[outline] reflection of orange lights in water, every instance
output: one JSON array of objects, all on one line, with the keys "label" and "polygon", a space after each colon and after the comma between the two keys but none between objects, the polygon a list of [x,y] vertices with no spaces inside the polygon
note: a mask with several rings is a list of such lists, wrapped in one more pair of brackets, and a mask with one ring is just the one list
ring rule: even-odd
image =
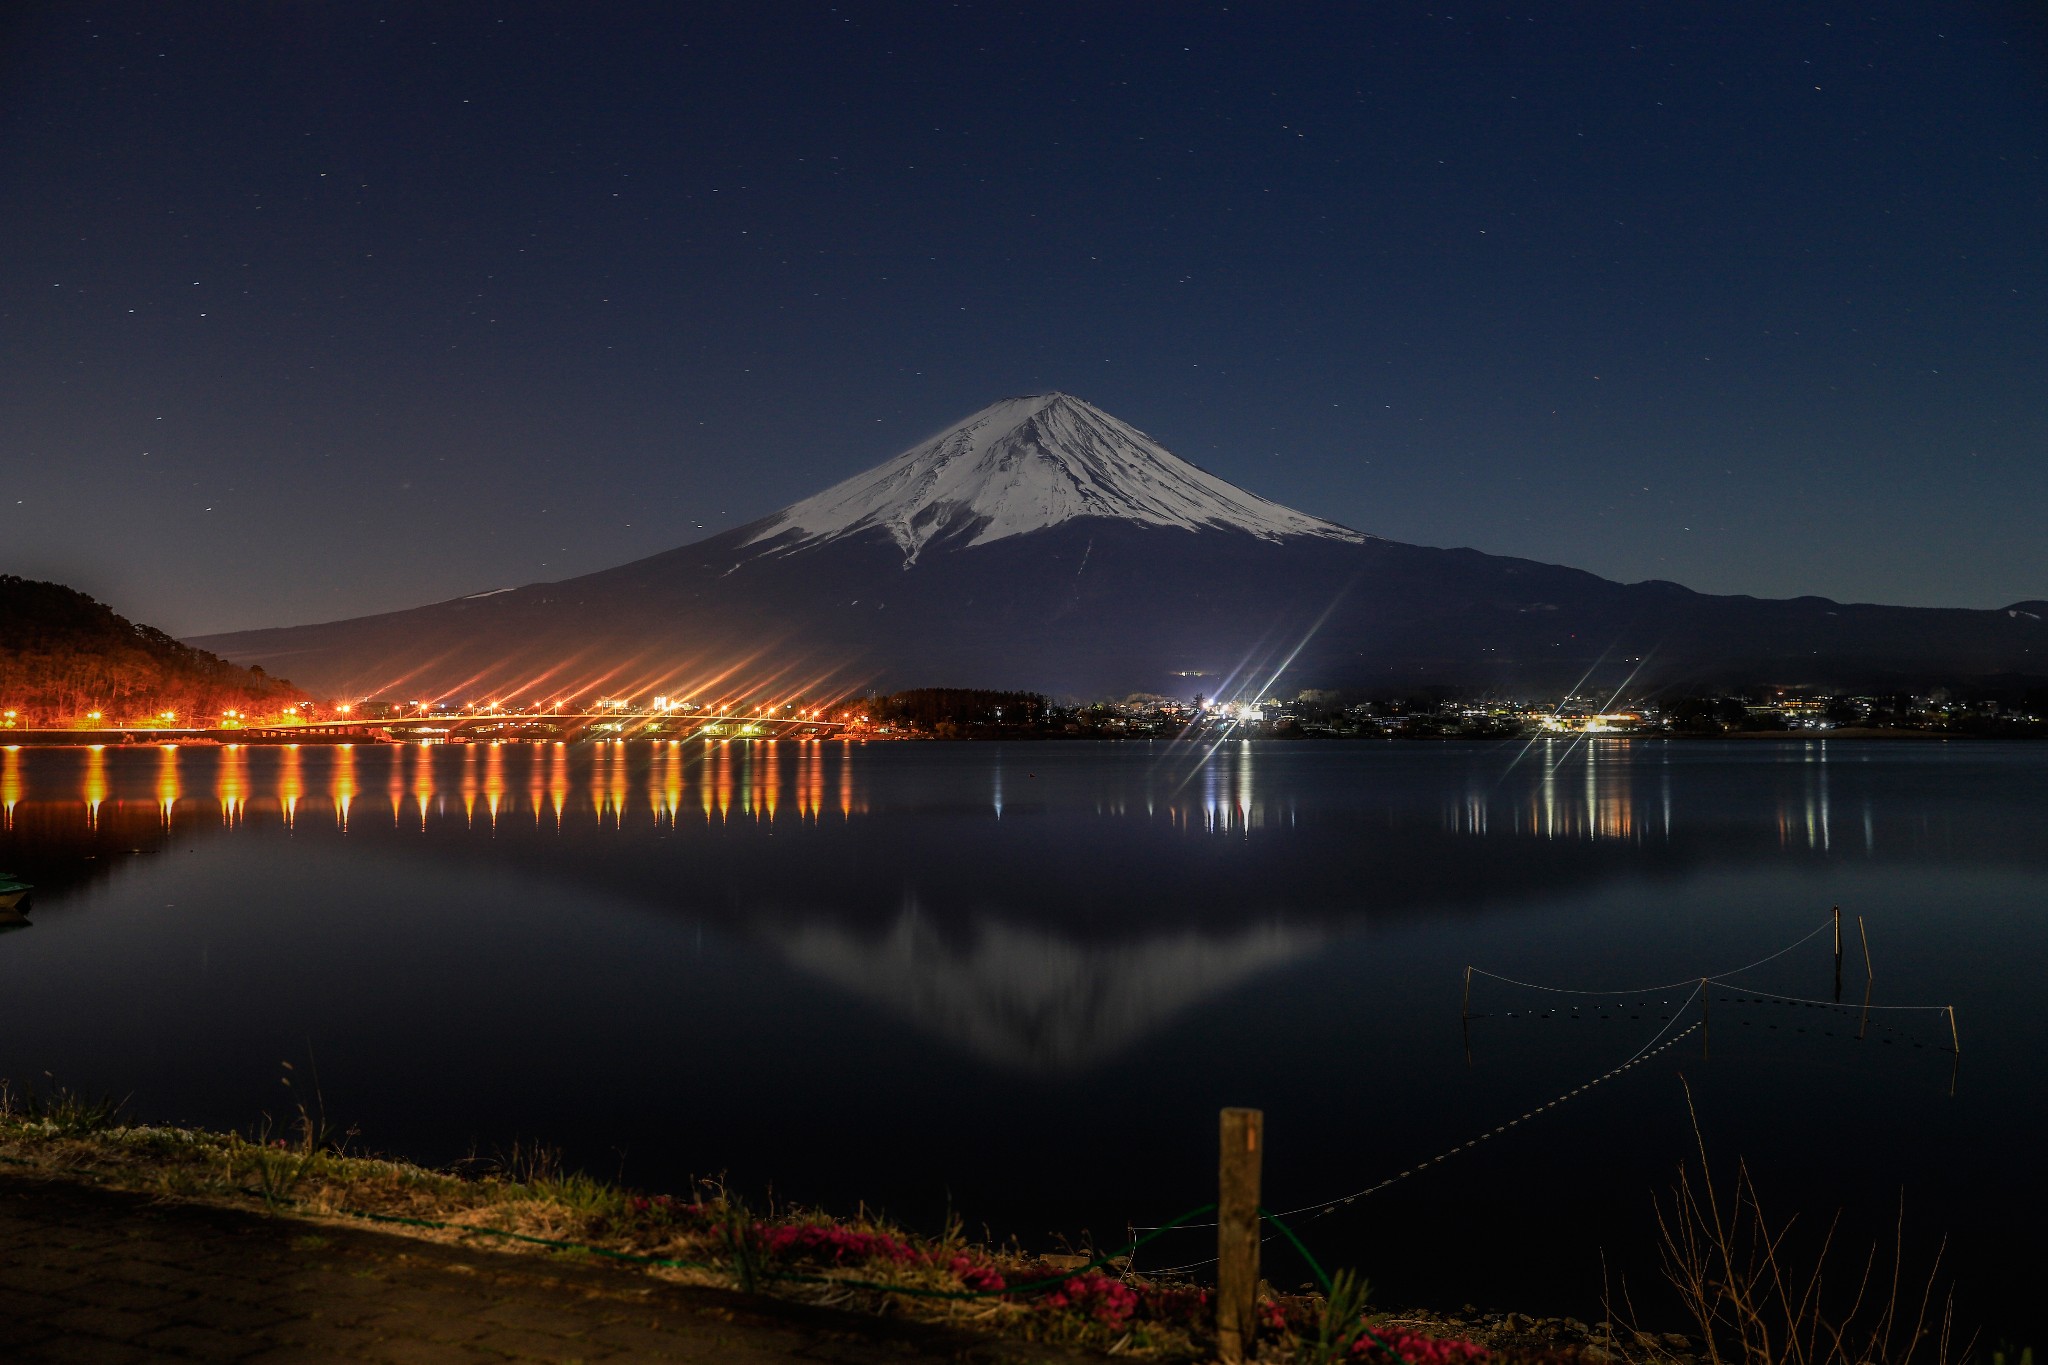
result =
[{"label": "reflection of orange lights in water", "polygon": [[779,748],[777,742],[771,739],[755,745],[753,757],[762,763],[762,771],[758,786],[760,811],[772,822],[776,814],[782,777]]},{"label": "reflection of orange lights in water", "polygon": [[389,774],[388,793],[394,829],[398,828],[405,794],[405,785],[403,769],[406,745],[391,745],[386,751],[389,762]]},{"label": "reflection of orange lights in water", "polygon": [[718,816],[723,819],[732,806],[733,788],[733,758],[729,742],[721,739],[717,743],[715,777],[715,805]]},{"label": "reflection of orange lights in water", "polygon": [[593,815],[601,825],[604,811],[604,779],[608,768],[610,749],[608,742],[600,741],[590,750],[591,761],[586,790]]},{"label": "reflection of orange lights in water", "polygon": [[21,799],[22,787],[19,751],[18,746],[8,746],[0,752],[0,815],[4,815],[6,826],[11,829],[15,809]]},{"label": "reflection of orange lights in water", "polygon": [[465,823],[473,824],[473,816],[478,790],[477,769],[478,747],[473,743],[464,743],[463,747],[462,774],[459,792],[465,815]]},{"label": "reflection of orange lights in water", "polygon": [[649,779],[649,795],[656,812],[656,824],[665,814],[671,828],[675,827],[681,801],[683,782],[682,777],[683,755],[678,741],[668,740],[657,744]]},{"label": "reflection of orange lights in water", "polygon": [[221,807],[223,823],[230,825],[238,822],[242,817],[248,794],[247,751],[242,745],[229,744],[222,749],[216,784],[216,795]]},{"label": "reflection of orange lights in water", "polygon": [[332,791],[338,828],[345,833],[348,827],[349,808],[358,790],[355,768],[356,758],[354,744],[345,744],[336,747]]},{"label": "reflection of orange lights in water", "polygon": [[492,741],[485,752],[484,795],[491,824],[495,828],[500,808],[506,793],[503,747],[500,742]]},{"label": "reflection of orange lights in water", "polygon": [[415,744],[410,794],[416,806],[421,833],[426,829],[429,805],[434,791],[432,763],[435,747],[425,742]]},{"label": "reflection of orange lights in water", "polygon": [[288,828],[294,824],[297,805],[303,791],[300,748],[297,744],[285,746],[279,786],[279,804],[281,813]]},{"label": "reflection of orange lights in water", "polygon": [[106,763],[103,745],[89,746],[84,784],[84,796],[87,808],[88,827],[96,827],[99,810],[107,796]]},{"label": "reflection of orange lights in water", "polygon": [[754,813],[757,799],[757,787],[754,750],[756,746],[752,743],[743,741],[734,758],[736,788],[732,808],[749,817]]},{"label": "reflection of orange lights in water", "polygon": [[537,743],[528,745],[526,753],[528,766],[527,797],[537,829],[541,819],[542,810],[546,797],[546,775],[548,762],[553,750],[543,748]]},{"label": "reflection of orange lights in water", "polygon": [[607,772],[607,801],[612,811],[615,827],[622,826],[629,801],[628,780],[628,753],[625,741],[615,741],[609,746],[612,751],[611,765]]},{"label": "reflection of orange lights in water", "polygon": [[843,819],[850,818],[853,805],[852,748],[850,742],[843,742],[839,759],[839,807]]},{"label": "reflection of orange lights in water", "polygon": [[[1639,834],[1633,806],[1632,779],[1627,757],[1629,741],[1622,739],[1584,739],[1557,748],[1557,741],[1546,739],[1540,789],[1528,812],[1528,832],[1545,837],[1581,837],[1591,839],[1633,839]],[[1577,775],[1579,799],[1572,799],[1570,762],[1584,764]]]},{"label": "reflection of orange lights in water", "polygon": [[179,750],[177,745],[165,745],[160,749],[156,789],[156,794],[162,822],[167,826],[171,823],[175,806],[181,795],[181,785],[179,771]]},{"label": "reflection of orange lights in water", "polygon": [[548,792],[558,832],[569,793],[568,757],[566,743],[556,742],[550,752]]},{"label": "reflection of orange lights in water", "polygon": [[814,820],[821,816],[824,799],[823,750],[821,741],[813,739],[804,742],[799,764],[798,781],[800,792],[800,811]]}]

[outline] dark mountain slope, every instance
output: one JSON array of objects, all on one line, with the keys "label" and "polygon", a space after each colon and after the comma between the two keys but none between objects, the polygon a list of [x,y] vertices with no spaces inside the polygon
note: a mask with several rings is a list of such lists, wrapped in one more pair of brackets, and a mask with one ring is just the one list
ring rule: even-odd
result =
[{"label": "dark mountain slope", "polygon": [[22,726],[71,724],[96,711],[115,725],[172,710],[182,717],[215,716],[228,709],[265,713],[304,696],[290,683],[244,668],[176,640],[155,628],[134,624],[91,597],[58,584],[0,574],[0,700]]},{"label": "dark mountain slope", "polygon": [[1623,586],[1561,565],[1385,541],[1270,503],[1184,463],[1117,419],[1061,394],[1001,402],[885,464],[749,526],[604,572],[354,621],[212,637],[199,642],[236,660],[285,669],[337,693],[537,699],[609,691],[698,695],[940,684],[1102,695],[1138,690],[1217,694],[1287,685],[1380,686],[1434,683],[1543,689],[1572,685],[1593,668],[1609,687],[1639,668],[1639,685],[1733,682],[1869,687],[2000,674],[2048,674],[2048,627],[2023,605],[2008,611],[1935,610],[1704,595],[1661,581]]},{"label": "dark mountain slope", "polygon": [[1266,687],[1285,664],[1285,681],[1305,686],[1436,684],[1566,687],[1603,660],[1598,676],[1615,684],[1641,661],[1641,684],[1771,683],[1863,687],[2048,670],[2048,627],[2024,612],[1936,610],[1702,595],[1668,582],[1620,585],[1568,567],[1383,541],[1274,544],[1234,532],[1195,532],[1080,519],[1029,536],[923,554],[908,570],[885,536],[845,541],[804,556],[742,558],[747,528],[599,574],[359,620],[203,640],[231,658],[312,677],[335,692],[538,697],[584,691],[744,692],[867,686],[1013,686],[1093,696],[1147,689],[1177,694]]}]

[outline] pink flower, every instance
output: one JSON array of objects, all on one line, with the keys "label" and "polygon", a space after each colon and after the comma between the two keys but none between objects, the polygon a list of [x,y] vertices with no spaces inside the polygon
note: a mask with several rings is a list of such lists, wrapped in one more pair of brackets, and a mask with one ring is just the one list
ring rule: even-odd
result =
[{"label": "pink flower", "polygon": [[1042,1300],[1047,1308],[1069,1308],[1086,1313],[1111,1330],[1118,1330],[1126,1325],[1139,1306],[1139,1294],[1119,1280],[1092,1271],[1069,1279]]},{"label": "pink flower", "polygon": [[836,1265],[850,1261],[883,1260],[900,1263],[919,1260],[918,1253],[906,1243],[887,1234],[866,1232],[826,1225],[796,1225],[757,1228],[761,1246],[771,1254],[797,1258],[825,1259]]},{"label": "pink flower", "polygon": [[1455,1339],[1426,1337],[1397,1327],[1370,1328],[1353,1343],[1351,1354],[1355,1359],[1405,1362],[1409,1365],[1473,1365],[1486,1359],[1487,1351],[1473,1343]]},{"label": "pink flower", "polygon": [[964,1254],[955,1254],[948,1263],[948,1269],[967,1288],[985,1292],[1002,1290],[1007,1286],[1003,1275],[992,1266],[977,1263],[970,1257]]}]

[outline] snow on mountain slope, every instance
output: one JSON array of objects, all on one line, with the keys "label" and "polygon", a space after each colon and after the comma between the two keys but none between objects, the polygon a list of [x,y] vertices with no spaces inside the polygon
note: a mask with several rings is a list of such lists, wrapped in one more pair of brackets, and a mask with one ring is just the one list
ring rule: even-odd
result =
[{"label": "snow on mountain slope", "polygon": [[1233,528],[1271,541],[1299,535],[1362,543],[1364,534],[1253,495],[1176,457],[1141,432],[1079,399],[1057,392],[997,401],[953,428],[874,468],[780,511],[748,542],[786,553],[872,529],[885,530],[904,551],[907,568],[933,539],[958,534],[971,546],[1035,531],[1075,518],[1104,517],[1182,529]]}]

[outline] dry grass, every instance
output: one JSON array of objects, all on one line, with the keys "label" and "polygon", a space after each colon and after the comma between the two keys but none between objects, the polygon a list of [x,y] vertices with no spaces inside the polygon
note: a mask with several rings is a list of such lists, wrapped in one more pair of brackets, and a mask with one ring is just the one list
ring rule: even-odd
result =
[{"label": "dry grass", "polygon": [[[950,1298],[964,1288],[960,1265],[991,1269],[1013,1284],[1053,1275],[1084,1256],[1043,1257],[971,1242],[956,1222],[936,1236],[917,1235],[872,1216],[838,1219],[801,1208],[754,1209],[713,1182],[685,1200],[645,1196],[562,1168],[555,1152],[528,1146],[445,1171],[349,1152],[312,1110],[303,1110],[280,1132],[267,1120],[247,1135],[125,1123],[117,1107],[61,1093],[29,1099],[0,1087],[0,1169],[300,1219],[371,1223],[402,1235],[544,1254],[623,1259],[665,1279],[758,1291],[805,1303],[946,1322],[989,1332],[1171,1360],[1194,1360],[1208,1353],[1201,1321],[1132,1320],[1110,1327],[1083,1311],[1053,1310],[1039,1296]],[[777,1250],[776,1238],[793,1230],[822,1232],[825,1251]],[[880,1292],[858,1282],[866,1280],[930,1292],[932,1297]],[[839,1244],[884,1247],[879,1255],[837,1254]]]},{"label": "dry grass", "polygon": [[[1699,1358],[1711,1365],[1951,1365],[1957,1358],[1952,1290],[1941,1279],[1944,1240],[1921,1270],[1910,1270],[1903,1199],[1889,1243],[1875,1242],[1853,1260],[1838,1255],[1839,1213],[1814,1234],[1804,1231],[1797,1216],[1773,1223],[1745,1163],[1725,1187],[1714,1182],[1689,1085],[1685,1093],[1700,1157],[1698,1173],[1683,1162],[1669,1196],[1655,1204],[1664,1274],[1697,1328]],[[1631,1365],[1662,1357],[1655,1334],[1635,1330],[1635,1345],[1617,1339],[1614,1354]],[[1639,1321],[1624,1288],[1623,1312],[1609,1314],[1619,1323]]]}]

